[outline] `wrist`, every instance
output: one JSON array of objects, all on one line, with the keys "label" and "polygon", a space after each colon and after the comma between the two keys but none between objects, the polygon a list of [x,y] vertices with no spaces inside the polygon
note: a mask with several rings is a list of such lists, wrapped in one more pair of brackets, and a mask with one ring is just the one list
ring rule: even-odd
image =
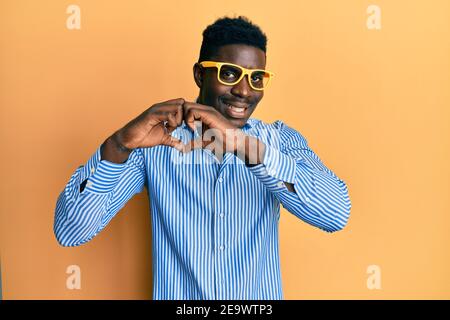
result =
[{"label": "wrist", "polygon": [[123,149],[119,149],[118,145],[115,139],[114,135],[113,135],[109,137],[108,137],[102,145],[101,148],[101,160],[106,160],[113,163],[118,163],[118,164],[126,162],[131,152],[128,152]]},{"label": "wrist", "polygon": [[122,142],[121,138],[120,131],[115,132],[110,138],[114,145],[116,149],[122,153],[126,153],[128,154],[132,152],[133,150],[133,149],[126,147]]}]

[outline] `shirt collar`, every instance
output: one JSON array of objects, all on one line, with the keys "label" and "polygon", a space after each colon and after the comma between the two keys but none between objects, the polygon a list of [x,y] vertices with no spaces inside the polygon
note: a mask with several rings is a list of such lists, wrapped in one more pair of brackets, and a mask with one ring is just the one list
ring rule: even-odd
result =
[{"label": "shirt collar", "polygon": [[242,128],[243,131],[247,131],[253,128],[255,124],[255,123],[257,120],[253,118],[249,118],[246,123]]}]

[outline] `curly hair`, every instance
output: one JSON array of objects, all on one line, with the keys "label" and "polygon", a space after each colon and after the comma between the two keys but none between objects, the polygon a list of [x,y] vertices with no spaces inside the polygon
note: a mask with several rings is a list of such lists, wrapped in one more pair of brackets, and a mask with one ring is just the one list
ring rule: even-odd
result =
[{"label": "curly hair", "polygon": [[223,17],[218,19],[212,24],[208,26],[203,32],[203,39],[198,62],[199,62],[211,59],[217,52],[221,46],[233,44],[243,44],[253,46],[259,48],[266,54],[267,37],[258,26],[252,23],[249,19],[244,16],[240,16],[236,18]]}]

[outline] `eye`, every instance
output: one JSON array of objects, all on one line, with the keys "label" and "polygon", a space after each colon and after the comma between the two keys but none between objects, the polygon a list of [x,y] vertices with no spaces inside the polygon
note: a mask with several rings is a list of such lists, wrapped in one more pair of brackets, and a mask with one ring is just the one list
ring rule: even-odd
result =
[{"label": "eye", "polygon": [[221,76],[225,79],[232,80],[236,78],[237,78],[237,76],[236,72],[234,72],[230,70],[224,70],[221,72]]},{"label": "eye", "polygon": [[260,75],[253,75],[252,77],[252,81],[255,82],[259,82],[263,80],[263,77]]},{"label": "eye", "polygon": [[264,78],[264,74],[260,73],[256,73],[251,76],[251,77],[252,82],[259,83],[257,82],[262,82]]}]

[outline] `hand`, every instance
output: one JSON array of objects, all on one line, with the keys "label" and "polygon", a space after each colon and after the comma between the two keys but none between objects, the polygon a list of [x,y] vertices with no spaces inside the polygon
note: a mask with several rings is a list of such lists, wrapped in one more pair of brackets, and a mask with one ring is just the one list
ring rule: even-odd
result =
[{"label": "hand", "polygon": [[246,134],[227,119],[219,112],[212,107],[186,101],[183,105],[185,123],[195,132],[198,121],[202,126],[201,136],[185,145],[183,152],[188,152],[197,148],[204,148],[213,152],[220,160],[225,152],[229,152],[233,153],[247,165],[252,166],[262,163],[264,156],[266,147],[264,143],[255,137]]},{"label": "hand", "polygon": [[184,152],[188,152],[194,149],[199,148],[207,149],[218,155],[227,152],[236,152],[237,146],[237,140],[244,135],[242,131],[226,118],[218,111],[212,107],[196,103],[188,102],[183,103],[184,116],[184,120],[187,126],[194,131],[199,130],[198,126],[201,124],[201,130],[200,137],[194,140],[192,140],[184,146]]},{"label": "hand", "polygon": [[159,103],[152,106],[136,118],[131,121],[113,135],[117,143],[126,149],[145,148],[160,145],[165,145],[173,147],[181,151],[183,149],[183,145],[181,141],[171,136],[171,133],[183,122],[183,107],[184,99],[178,98]]},{"label": "hand", "polygon": [[184,148],[183,152],[188,152],[194,149],[201,148],[207,149],[214,153],[217,158],[222,159],[225,152],[230,152],[234,154],[246,164],[250,166],[262,163],[265,152],[265,144],[260,140],[254,137],[247,135],[227,119],[218,111],[214,108],[196,103],[188,102],[183,103],[184,115],[184,120],[189,127],[196,132],[196,121],[203,125],[201,137],[190,141]]}]

